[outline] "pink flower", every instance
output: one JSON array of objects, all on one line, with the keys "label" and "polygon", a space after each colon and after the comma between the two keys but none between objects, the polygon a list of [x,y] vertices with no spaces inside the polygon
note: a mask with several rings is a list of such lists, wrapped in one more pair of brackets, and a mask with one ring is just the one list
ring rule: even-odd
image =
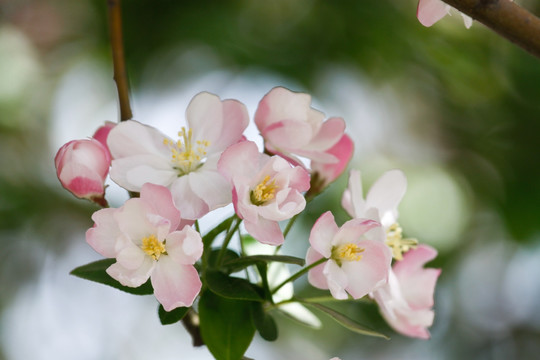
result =
[{"label": "pink flower", "polygon": [[[450,14],[451,6],[447,4],[440,0],[419,0],[417,10],[417,17],[420,23],[428,28],[448,14]],[[470,28],[472,24],[472,18],[460,12],[461,16],[463,17],[464,23],[466,28]]]},{"label": "pink flower", "polygon": [[430,335],[427,329],[432,325],[434,317],[434,311],[432,310],[435,285],[441,270],[430,268],[423,268],[424,264],[435,258],[437,254],[436,250],[426,245],[420,245],[415,249],[411,250],[404,255],[403,260],[397,261],[389,275],[388,283],[382,287],[374,291],[371,295],[379,305],[382,315],[395,330],[404,335],[417,338],[428,339]]},{"label": "pink flower", "polygon": [[332,214],[329,210],[319,218],[311,230],[309,241],[311,245],[307,252],[306,263],[311,264],[323,258],[329,259],[328,261],[311,269],[308,274],[308,280],[314,286],[321,289],[329,289],[333,297],[337,299],[347,299],[347,292],[356,300],[371,292],[386,282],[392,258],[390,250],[384,243],[384,234],[381,230],[380,224],[372,220],[360,219],[355,219],[347,222],[339,229]]},{"label": "pink flower", "polygon": [[339,161],[338,157],[327,151],[335,145],[343,136],[345,124],[342,118],[331,118],[324,122],[325,115],[321,112],[311,108],[311,98],[308,94],[296,93],[281,87],[276,87],[266,94],[260,102],[255,114],[255,122],[265,141],[265,146],[268,152],[279,155],[296,164],[302,163],[296,156],[302,156],[316,161],[320,163],[335,163]]},{"label": "pink flower", "polygon": [[203,92],[194,97],[187,108],[186,117],[189,128],[183,128],[179,133],[180,140],[174,141],[164,135],[156,129],[134,121],[125,121],[117,125],[109,134],[108,143],[113,159],[110,177],[117,183],[128,190],[138,192],[148,182],[168,187],[172,193],[175,204],[186,219],[198,219],[213,209],[224,206],[231,202],[230,184],[217,172],[217,163],[223,150],[242,139],[242,134],[248,123],[249,119],[244,105],[234,100],[221,100],[215,95]]},{"label": "pink flower", "polygon": [[108,136],[110,132],[117,124],[117,123],[106,121],[105,124],[97,129],[93,136],[93,138],[97,140],[108,149],[107,140]]},{"label": "pink flower", "polygon": [[138,287],[147,281],[150,276],[156,298],[168,312],[179,306],[190,307],[203,285],[193,264],[202,256],[203,246],[200,234],[187,225],[178,231],[181,220],[180,213],[174,205],[170,191],[162,186],[147,183],[142,186],[140,197],[127,200],[122,207],[115,209],[110,208],[97,211],[92,215],[95,225],[86,232],[86,240],[97,252],[108,258],[116,258],[117,262],[107,269],[108,274],[125,286]]},{"label": "pink flower", "polygon": [[338,159],[338,162],[330,163],[322,163],[312,159],[311,166],[312,179],[310,192],[317,193],[321,192],[324,188],[337,179],[343,172],[347,166],[352,156],[354,149],[354,145],[352,140],[348,135],[344,134],[336,144],[325,152],[332,155]]},{"label": "pink flower", "polygon": [[302,211],[305,206],[305,199],[301,193],[309,189],[309,174],[301,167],[292,167],[290,163],[278,156],[268,156],[259,152],[255,143],[248,141],[244,141],[228,148],[223,154],[218,164],[218,169],[233,186],[232,194],[233,202],[237,215],[244,220],[245,228],[254,238],[263,243],[273,245],[283,244],[284,238],[279,226],[278,222],[292,217]]},{"label": "pink flower", "polygon": [[82,140],[74,140],[67,143],[60,148],[55,157],[55,164],[58,177],[63,187],[68,190],[77,197],[91,200],[103,206],[107,204],[104,198],[105,189],[104,182],[108,174],[111,161],[109,153],[105,147],[98,141],[94,139],[84,139]]}]

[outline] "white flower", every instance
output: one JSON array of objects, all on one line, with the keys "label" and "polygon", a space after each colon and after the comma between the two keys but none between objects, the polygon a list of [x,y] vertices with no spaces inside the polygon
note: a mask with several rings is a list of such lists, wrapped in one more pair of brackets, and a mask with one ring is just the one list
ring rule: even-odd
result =
[{"label": "white flower", "polygon": [[244,105],[234,100],[220,100],[217,96],[207,93],[200,93],[193,98],[186,111],[188,129],[184,128],[179,132],[180,140],[174,141],[156,129],[134,121],[126,121],[117,125],[109,134],[108,143],[113,158],[110,176],[119,185],[130,191],[139,192],[144,184],[148,182],[168,187],[172,193],[175,204],[180,211],[184,219],[198,219],[213,209],[224,206],[231,202],[230,184],[217,172],[217,163],[223,150],[242,139],[242,134],[250,120]]}]

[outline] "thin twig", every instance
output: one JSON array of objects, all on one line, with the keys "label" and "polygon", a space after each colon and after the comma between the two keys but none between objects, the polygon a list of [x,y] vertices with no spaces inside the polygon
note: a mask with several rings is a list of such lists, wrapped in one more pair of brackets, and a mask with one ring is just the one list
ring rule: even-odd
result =
[{"label": "thin twig", "polygon": [[519,46],[533,55],[540,58],[540,19],[525,9],[510,0],[442,0],[446,3],[483,24],[497,33]]},{"label": "thin twig", "polygon": [[121,0],[107,0],[108,11],[109,15],[109,24],[110,38],[112,50],[114,73],[114,79],[116,83],[119,100],[120,112],[120,120],[123,121],[131,119],[133,117],[130,105],[129,94],[129,88],[126,70],[123,42],[121,8]]}]

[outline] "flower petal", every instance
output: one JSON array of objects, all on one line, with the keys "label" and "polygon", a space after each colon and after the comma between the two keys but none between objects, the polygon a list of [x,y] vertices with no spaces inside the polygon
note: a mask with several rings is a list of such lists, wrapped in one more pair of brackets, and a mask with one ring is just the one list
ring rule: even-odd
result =
[{"label": "flower petal", "polygon": [[93,249],[105,257],[110,258],[116,257],[116,252],[115,248],[117,241],[117,239],[121,234],[117,224],[112,215],[118,210],[113,208],[107,208],[94,212],[91,219],[95,222],[94,226],[86,231],[86,240]]},{"label": "flower petal", "polygon": [[417,10],[417,17],[420,23],[425,26],[429,27],[447,15],[450,7],[442,1],[438,0],[419,0]]},{"label": "flower petal", "polygon": [[262,243],[276,246],[280,245],[284,242],[284,238],[280,228],[278,222],[269,220],[259,217],[257,223],[253,223],[246,220],[244,220],[244,224],[247,232],[251,235],[257,240]]},{"label": "flower petal", "polygon": [[177,173],[172,167],[169,161],[164,157],[152,154],[142,154],[139,155],[121,158],[113,160],[110,173],[111,179],[122,187],[130,191],[140,192],[142,186],[146,183],[151,183],[165,186],[169,186],[177,177]]},{"label": "flower petal", "polygon": [[401,261],[396,262],[393,268],[395,274],[401,286],[403,295],[406,300],[413,309],[424,308],[429,308],[433,306],[433,296],[437,279],[441,271],[440,269],[426,268],[422,268],[426,263],[434,259],[437,255],[437,251],[432,247],[425,245],[420,245],[415,249],[410,250],[406,253]]},{"label": "flower petal", "polygon": [[133,120],[128,120],[120,123],[111,130],[107,139],[107,145],[114,159],[129,157],[137,155],[141,155],[152,154],[161,157],[169,158],[170,151],[163,141],[168,138],[158,130],[150,126],[145,125]]},{"label": "flower petal", "polygon": [[395,169],[386,172],[372,185],[366,197],[366,208],[377,208],[379,211],[381,222],[384,227],[387,227],[396,222],[398,213],[397,211],[397,207],[405,194],[407,186],[407,181],[404,173],[400,170]]},{"label": "flower petal", "polygon": [[349,298],[345,290],[349,285],[349,280],[347,275],[345,271],[340,267],[332,259],[326,262],[323,270],[323,274],[327,277],[328,287],[333,297],[340,300],[343,300]]},{"label": "flower petal", "polygon": [[191,226],[186,226],[180,231],[171,232],[167,237],[166,241],[167,252],[175,262],[182,264],[193,264],[202,256],[203,248],[202,240],[200,234],[194,230]]},{"label": "flower petal", "polygon": [[[326,277],[323,273],[325,263],[321,263],[323,264],[318,265],[311,269],[308,273],[308,280],[311,285],[320,289],[328,289],[328,282]],[[309,265],[324,257],[312,247],[310,247],[307,252],[306,259],[306,264]]]},{"label": "flower petal", "polygon": [[168,256],[162,256],[157,263],[151,276],[151,280],[155,295],[157,299],[163,306],[166,311],[170,311],[178,307],[188,307],[192,305],[201,288],[202,284],[196,269],[191,265],[183,265],[175,262]]},{"label": "flower petal", "polygon": [[343,261],[342,268],[347,275],[349,280],[346,290],[353,298],[358,299],[366,295],[385,283],[390,269],[392,258],[390,249],[383,242],[369,241],[361,241],[357,245],[365,251],[362,254],[362,259],[358,261]]},{"label": "flower petal", "polygon": [[195,193],[191,187],[188,174],[177,178],[171,185],[171,192],[173,196],[175,206],[179,209],[181,214],[184,219],[196,220],[208,213],[210,210],[208,204]]},{"label": "flower petal", "polygon": [[144,261],[139,268],[133,269],[128,269],[124,267],[118,263],[112,265],[105,271],[114,279],[115,279],[125,286],[132,287],[138,287],[145,283],[150,276],[154,267],[154,261],[150,257],[146,256],[144,259]]},{"label": "flower petal", "polygon": [[321,215],[314,225],[310,233],[309,241],[312,247],[325,257],[330,258],[331,256],[332,240],[335,235],[339,229],[335,221],[333,214],[329,211],[328,211]]},{"label": "flower petal", "polygon": [[161,216],[163,218],[168,220],[170,224],[169,232],[176,230],[178,228],[181,218],[180,212],[174,205],[171,192],[168,188],[150,183],[147,183],[142,186],[140,197],[148,206],[151,213]]}]

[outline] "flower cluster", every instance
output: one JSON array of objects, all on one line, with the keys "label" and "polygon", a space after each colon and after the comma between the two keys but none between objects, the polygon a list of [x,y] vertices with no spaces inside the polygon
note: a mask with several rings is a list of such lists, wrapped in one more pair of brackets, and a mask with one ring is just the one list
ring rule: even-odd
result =
[{"label": "flower cluster", "polygon": [[[306,259],[283,255],[279,251],[291,227],[308,202],[342,174],[353,154],[353,141],[345,133],[345,122],[336,116],[325,120],[325,115],[312,107],[309,95],[277,87],[263,97],[254,115],[254,121],[264,140],[264,152],[243,135],[250,119],[245,106],[236,100],[222,100],[215,95],[204,92],[193,97],[186,111],[186,125],[179,129],[176,140],[149,126],[133,120],[124,121],[116,125],[109,123],[97,131],[94,138],[69,142],[60,149],[55,160],[58,176],[63,186],[78,197],[89,199],[104,207],[92,216],[95,225],[86,232],[87,243],[109,261],[74,270],[74,274],[111,285],[127,291],[132,288],[144,294],[148,285],[166,313],[183,308],[176,320],[199,313],[200,329],[202,337],[214,355],[219,358],[220,344],[212,332],[220,323],[215,316],[232,316],[229,321],[239,321],[246,311],[250,322],[244,330],[249,344],[249,329],[258,330],[265,339],[272,340],[277,334],[268,310],[281,309],[291,315],[305,314],[304,323],[321,326],[316,317],[300,304],[310,304],[310,300],[294,297],[291,281],[307,273],[310,285],[328,291],[337,300],[367,297],[379,305],[382,315],[395,330],[407,336],[426,338],[433,319],[433,293],[440,270],[422,268],[437,255],[435,249],[404,237],[397,221],[397,208],[406,190],[406,176],[399,170],[388,171],[372,187],[364,199],[359,171],[352,171],[341,203],[352,218],[339,227],[330,210],[321,215],[311,229]],[[233,203],[235,214],[204,235],[200,234],[198,220],[213,210]],[[113,181],[130,193],[131,198],[118,208],[107,208],[104,183],[108,173]],[[235,235],[240,241],[241,252],[228,247]],[[286,264],[306,266],[291,276]],[[253,242],[267,248],[253,255]],[[317,303],[317,308],[332,315],[336,312]],[[221,247],[214,247],[214,240],[222,236]],[[287,220],[287,227],[283,231],[279,223]],[[244,276],[230,276],[244,270]],[[207,318],[213,318],[212,326],[207,323]],[[364,331],[372,336],[380,333]]]}]

